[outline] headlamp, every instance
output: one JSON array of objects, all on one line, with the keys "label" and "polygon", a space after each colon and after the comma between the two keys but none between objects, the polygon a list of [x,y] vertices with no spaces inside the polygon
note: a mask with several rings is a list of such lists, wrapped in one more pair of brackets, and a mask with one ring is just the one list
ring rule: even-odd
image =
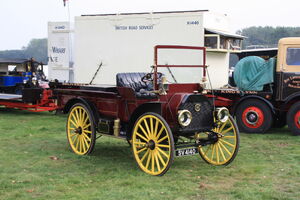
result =
[{"label": "headlamp", "polygon": [[191,122],[192,120],[192,115],[190,111],[186,110],[179,110],[178,113],[178,121],[181,126],[184,127],[188,126]]}]

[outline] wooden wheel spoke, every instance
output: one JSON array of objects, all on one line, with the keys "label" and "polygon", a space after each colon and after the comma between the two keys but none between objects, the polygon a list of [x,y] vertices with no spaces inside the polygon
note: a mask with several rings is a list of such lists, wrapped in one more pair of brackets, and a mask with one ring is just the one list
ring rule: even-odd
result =
[{"label": "wooden wheel spoke", "polygon": [[232,156],[232,154],[222,142],[223,141],[219,141],[220,145],[224,148],[222,149],[226,149],[224,150],[229,154],[227,155]]},{"label": "wooden wheel spoke", "polygon": [[141,162],[141,164],[150,152],[150,148],[149,150],[148,148],[146,152],[140,160]]},{"label": "wooden wheel spoke", "polygon": [[78,120],[75,114],[76,114],[75,111],[74,112],[70,112],[72,113],[70,114],[73,121],[74,120],[75,123],[78,124]]},{"label": "wooden wheel spoke", "polygon": [[157,144],[156,144],[158,147],[169,148],[171,147],[169,145]]},{"label": "wooden wheel spoke", "polygon": [[149,150],[148,157],[145,167],[147,169],[148,169],[150,161],[150,159],[152,156],[152,152],[153,151]]},{"label": "wooden wheel spoke", "polygon": [[235,145],[228,142],[220,138],[219,141],[221,141],[226,144],[234,148],[235,146]]},{"label": "wooden wheel spoke", "polygon": [[165,136],[156,142],[159,143],[160,143],[166,139],[168,139],[168,135]]},{"label": "wooden wheel spoke", "polygon": [[154,151],[152,151],[151,156],[151,171],[154,172],[155,168],[155,162],[154,155]]},{"label": "wooden wheel spoke", "polygon": [[133,144],[142,145],[146,146],[146,143],[145,142],[135,141],[134,140]]},{"label": "wooden wheel spoke", "polygon": [[146,119],[143,120],[143,121],[147,131],[149,137],[151,134],[150,130],[148,124],[148,123]]},{"label": "wooden wheel spoke", "polygon": [[84,118],[83,124],[82,122],[83,125],[86,124],[89,118],[88,115]]},{"label": "wooden wheel spoke", "polygon": [[83,129],[86,129],[91,126],[91,123],[87,124],[84,126],[83,125]]},{"label": "wooden wheel spoke", "polygon": [[79,109],[75,109],[74,112],[75,112],[76,120],[79,125],[81,125],[80,120],[80,118],[78,112]]},{"label": "wooden wheel spoke", "polygon": [[230,127],[224,131],[222,132],[219,133],[225,134],[234,128],[233,127],[232,125],[231,127]]},{"label": "wooden wheel spoke", "polygon": [[77,135],[77,133],[74,133],[70,134],[70,136],[71,138],[76,135]]},{"label": "wooden wheel spoke", "polygon": [[145,147],[137,151],[137,155],[138,154],[146,150],[147,149],[149,148]]},{"label": "wooden wheel spoke", "polygon": [[159,132],[156,137],[157,140],[158,138],[159,140],[160,136],[164,130],[164,127],[162,126]]},{"label": "wooden wheel spoke", "polygon": [[71,119],[69,119],[70,122],[77,128],[78,128],[78,124],[77,124]]},{"label": "wooden wheel spoke", "polygon": [[81,137],[79,135],[78,142],[79,148],[78,146],[79,150],[78,148],[79,152],[81,152],[81,147],[82,149],[81,144]]},{"label": "wooden wheel spoke", "polygon": [[163,154],[166,158],[169,158],[169,155],[160,148],[158,146],[157,150]]},{"label": "wooden wheel spoke", "polygon": [[218,130],[218,132],[222,132],[222,131],[227,124],[228,120],[227,122],[222,124],[222,125]]},{"label": "wooden wheel spoke", "polygon": [[85,133],[91,134],[93,132],[88,130],[83,130],[84,134]]},{"label": "wooden wheel spoke", "polygon": [[147,140],[144,141],[148,141],[150,139],[149,136],[142,126],[139,124],[139,127],[142,131],[147,139]]},{"label": "wooden wheel spoke", "polygon": [[142,134],[136,133],[136,135],[140,137],[142,139],[147,142],[148,140],[148,139],[141,135]]},{"label": "wooden wheel spoke", "polygon": [[150,132],[151,136],[154,135],[153,128],[154,130],[153,123],[153,119],[151,116],[150,121]]},{"label": "wooden wheel spoke", "polygon": [[215,149],[215,144],[213,144],[211,158],[211,160],[213,160]]},{"label": "wooden wheel spoke", "polygon": [[222,149],[219,143],[217,144],[222,157],[223,157],[223,161],[227,160],[226,159]]},{"label": "wooden wheel spoke", "polygon": [[76,142],[78,138],[78,134],[74,139],[73,141],[71,137],[72,144],[73,143],[75,146],[75,142]]},{"label": "wooden wheel spoke", "polygon": [[212,145],[208,146],[210,147],[207,147],[206,151],[204,153],[205,157],[206,156],[209,150],[212,149]]},{"label": "wooden wheel spoke", "polygon": [[158,171],[162,170],[161,169],[160,164],[158,159],[157,150],[154,155],[154,156],[156,163]]},{"label": "wooden wheel spoke", "polygon": [[86,133],[81,134],[90,142],[91,142],[91,138],[89,137],[88,136]]},{"label": "wooden wheel spoke", "polygon": [[235,140],[236,136],[223,136],[223,138],[234,138]]},{"label": "wooden wheel spoke", "polygon": [[86,150],[88,146],[86,143],[86,140],[83,136],[82,139],[82,144],[84,152],[86,152]]},{"label": "wooden wheel spoke", "polygon": [[166,166],[166,164],[161,155],[158,149],[157,154],[157,155],[159,159],[163,165],[164,166]]},{"label": "wooden wheel spoke", "polygon": [[216,150],[215,148],[216,153],[217,163],[221,162],[220,161],[219,154],[219,149],[217,143],[215,145]]},{"label": "wooden wheel spoke", "polygon": [[158,120],[156,120],[155,125],[154,131],[153,134],[154,139],[156,137],[157,139],[157,135],[158,127],[159,123]]}]

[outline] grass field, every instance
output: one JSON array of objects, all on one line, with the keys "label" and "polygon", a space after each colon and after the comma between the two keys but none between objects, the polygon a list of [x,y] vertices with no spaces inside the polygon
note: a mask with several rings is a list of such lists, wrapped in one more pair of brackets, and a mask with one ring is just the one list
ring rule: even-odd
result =
[{"label": "grass field", "polygon": [[216,167],[207,164],[198,156],[176,158],[169,171],[162,177],[153,177],[144,173],[137,167],[129,146],[125,141],[103,137],[97,140],[95,149],[91,156],[85,156],[81,157],[74,154],[69,150],[65,133],[65,126],[66,116],[62,115],[58,116],[50,113],[41,113],[37,114],[19,111],[0,109],[0,199],[144,199],[257,199],[300,199],[300,137],[292,136],[287,128],[279,129],[272,129],[270,133],[261,135],[257,134],[250,135],[241,133],[241,142],[239,154],[231,165],[224,167]]}]

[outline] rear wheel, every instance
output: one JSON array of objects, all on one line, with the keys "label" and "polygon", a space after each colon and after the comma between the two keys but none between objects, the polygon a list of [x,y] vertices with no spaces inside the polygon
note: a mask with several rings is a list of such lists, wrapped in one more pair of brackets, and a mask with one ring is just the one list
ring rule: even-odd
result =
[{"label": "rear wheel", "polygon": [[132,136],[132,147],[134,156],[137,163],[140,168],[145,172],[151,175],[155,175],[160,176],[166,173],[170,166],[173,162],[174,158],[174,143],[172,133],[166,121],[159,115],[155,113],[146,113],[139,117],[134,126]]},{"label": "rear wheel", "polygon": [[291,106],[291,107],[288,112],[287,117],[287,122],[288,126],[294,135],[300,135],[300,102],[298,102]]},{"label": "rear wheel", "polygon": [[273,116],[269,107],[263,102],[259,100],[253,99],[249,99],[251,100],[246,100],[239,105],[236,112],[236,118],[237,124],[240,130],[240,131],[248,133],[263,133],[267,131],[271,128],[273,121]]},{"label": "rear wheel", "polygon": [[92,114],[90,110],[83,104],[81,103],[76,103],[70,110],[67,121],[66,129],[68,141],[72,151],[77,154],[80,155],[85,155],[90,154],[93,150],[95,143],[96,138],[96,134],[93,120],[92,119]]},{"label": "rear wheel", "polygon": [[232,117],[230,116],[228,120],[226,122],[222,123],[223,122],[218,122],[218,126],[212,130],[214,132],[210,133],[202,133],[207,135],[206,137],[210,138],[216,141],[212,144],[200,147],[199,148],[199,153],[205,162],[215,165],[227,165],[231,163],[235,158],[238,152],[239,146],[239,132],[237,126],[234,121]]}]

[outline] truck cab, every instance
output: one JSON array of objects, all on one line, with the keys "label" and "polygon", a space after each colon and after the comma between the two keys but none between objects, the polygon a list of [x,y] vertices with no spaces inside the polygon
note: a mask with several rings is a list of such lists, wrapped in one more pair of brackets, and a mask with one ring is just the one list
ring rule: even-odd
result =
[{"label": "truck cab", "polygon": [[276,100],[281,101],[289,101],[296,97],[300,95],[300,38],[284,38],[280,40],[279,39],[278,50],[276,70],[276,84],[277,82]]}]

